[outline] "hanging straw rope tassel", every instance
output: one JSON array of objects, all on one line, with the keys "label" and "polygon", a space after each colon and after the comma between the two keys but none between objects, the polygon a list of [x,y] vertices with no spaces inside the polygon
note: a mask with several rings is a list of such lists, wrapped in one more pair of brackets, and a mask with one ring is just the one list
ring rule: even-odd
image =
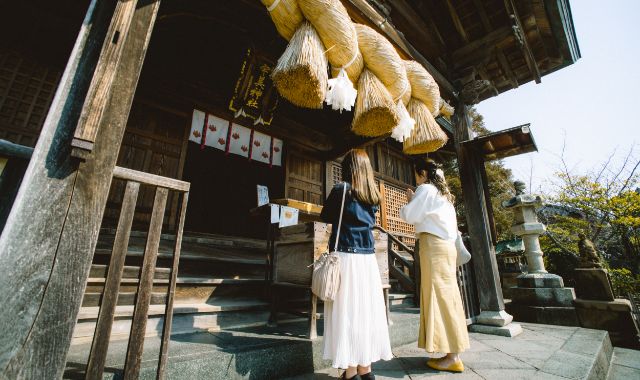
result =
[{"label": "hanging straw rope tassel", "polygon": [[357,82],[363,68],[363,59],[358,46],[356,29],[340,0],[297,0],[304,17],[312,23],[327,50],[327,58],[332,67],[332,73],[336,76],[330,80],[326,98],[327,104],[331,105],[334,110],[350,110],[354,104],[357,93],[353,84]]},{"label": "hanging straw rope tassel", "polygon": [[399,123],[400,119],[391,95],[377,77],[366,68],[359,77],[358,84],[358,96],[356,102],[352,127],[352,131],[356,134],[363,136],[377,137],[391,132],[394,127]]},{"label": "hanging straw rope tassel", "polygon": [[294,34],[304,20],[304,17],[298,5],[297,0],[260,0],[266,6],[270,16],[279,34],[288,41],[292,38]]},{"label": "hanging straw rope tassel", "polygon": [[283,54],[278,61],[276,66],[272,73],[273,82],[281,96],[297,106],[317,109],[322,108],[326,93],[328,80],[327,61],[322,43],[316,31],[309,22],[304,21],[297,30]]},{"label": "hanging straw rope tassel", "polygon": [[404,142],[404,140],[410,137],[414,129],[416,122],[409,114],[405,105],[402,99],[407,92],[411,93],[407,82],[407,87],[397,99],[394,100],[397,102],[397,110],[400,120],[398,124],[393,128],[391,136],[393,138],[400,142]]},{"label": "hanging straw rope tassel", "polygon": [[404,141],[403,148],[403,152],[407,154],[421,154],[433,152],[445,145],[448,140],[447,136],[437,123],[428,107],[421,101],[412,97],[407,107],[408,112],[416,122],[416,127],[409,138]]}]

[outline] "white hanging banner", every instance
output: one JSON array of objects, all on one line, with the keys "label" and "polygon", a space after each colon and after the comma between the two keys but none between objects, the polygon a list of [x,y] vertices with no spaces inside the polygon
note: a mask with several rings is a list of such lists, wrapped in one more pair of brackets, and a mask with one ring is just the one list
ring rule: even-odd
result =
[{"label": "white hanging banner", "polygon": [[271,147],[271,137],[265,134],[255,131],[254,130],[253,136],[251,154],[251,159],[257,161],[269,164],[271,157],[270,153]]},{"label": "white hanging banner", "polygon": [[282,166],[282,157],[283,141],[279,139],[275,138],[273,138],[272,155],[271,160],[271,164],[274,165],[278,166]]},{"label": "white hanging banner", "polygon": [[209,114],[207,117],[207,129],[205,139],[205,145],[211,147],[225,151],[226,149],[229,125],[229,121],[223,119],[213,115]]},{"label": "white hanging banner", "polygon": [[205,113],[196,109],[193,110],[191,127],[191,131],[189,136],[189,140],[196,143],[201,144],[202,140],[202,133],[204,122],[205,117]]},{"label": "white hanging banner", "polygon": [[229,153],[236,154],[245,157],[249,157],[249,152],[251,140],[251,129],[245,127],[237,124],[232,124],[229,142],[227,148]]}]

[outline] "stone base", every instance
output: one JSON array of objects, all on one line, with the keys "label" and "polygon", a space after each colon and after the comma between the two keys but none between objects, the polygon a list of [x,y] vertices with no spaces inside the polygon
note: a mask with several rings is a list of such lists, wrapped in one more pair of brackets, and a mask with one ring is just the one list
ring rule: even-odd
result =
[{"label": "stone base", "polygon": [[532,306],[540,306],[545,307],[550,306],[571,307],[575,298],[574,288],[554,287],[549,288],[545,287],[539,287],[535,288],[531,287],[522,287],[518,286],[511,289],[512,299],[513,304]]},{"label": "stone base", "polygon": [[504,299],[511,299],[511,288],[517,286],[517,277],[522,273],[516,273],[506,272],[504,273],[500,273],[501,286]]},{"label": "stone base", "polygon": [[510,324],[513,320],[513,316],[509,314],[506,311],[502,310],[500,311],[482,311],[479,315],[475,317],[475,323],[483,325],[495,326],[500,327]]},{"label": "stone base", "polygon": [[508,312],[513,315],[516,321],[523,322],[568,326],[580,326],[575,307],[548,307],[521,305],[516,305],[512,303],[506,303],[505,307]]},{"label": "stone base", "polygon": [[574,276],[576,284],[575,288],[577,297],[584,300],[614,301],[615,298],[612,290],[612,286],[607,271],[601,268],[579,268],[574,270]]},{"label": "stone base", "polygon": [[640,349],[639,331],[632,315],[632,308],[629,301],[625,299],[616,299],[613,301],[599,301],[576,299],[575,305],[578,318],[582,327],[594,329],[607,330],[614,345],[627,348]]},{"label": "stone base", "polygon": [[472,332],[494,335],[509,337],[515,337],[523,332],[521,325],[516,323],[510,323],[505,326],[495,326],[480,324],[473,324],[468,327],[469,331]]},{"label": "stone base", "polygon": [[563,278],[559,276],[554,274],[546,273],[526,273],[517,277],[517,281],[518,287],[525,288],[564,288]]}]

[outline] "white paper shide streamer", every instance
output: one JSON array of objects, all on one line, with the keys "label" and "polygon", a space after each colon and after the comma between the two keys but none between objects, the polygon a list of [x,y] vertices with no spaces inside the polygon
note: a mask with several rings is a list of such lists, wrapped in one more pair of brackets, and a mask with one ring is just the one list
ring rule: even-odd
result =
[{"label": "white paper shide streamer", "polygon": [[341,112],[344,110],[350,111],[355,103],[357,95],[357,91],[348,76],[346,70],[355,60],[357,57],[357,51],[353,58],[347,64],[340,68],[338,75],[334,78],[328,80],[328,85],[325,97],[325,102],[332,107],[333,110],[337,110]]},{"label": "white paper shide streamer", "polygon": [[392,132],[391,137],[400,142],[404,142],[404,140],[410,137],[412,133],[416,123],[414,119],[410,115],[407,110],[407,109],[402,100],[402,97],[407,90],[406,88],[399,97],[397,105],[397,111],[400,118],[399,124],[393,128]]}]

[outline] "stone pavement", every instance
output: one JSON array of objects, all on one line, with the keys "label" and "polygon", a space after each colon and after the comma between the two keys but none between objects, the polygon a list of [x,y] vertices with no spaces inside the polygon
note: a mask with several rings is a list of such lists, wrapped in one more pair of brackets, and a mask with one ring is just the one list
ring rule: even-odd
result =
[{"label": "stone pavement", "polygon": [[[606,379],[613,350],[606,331],[548,325],[522,324],[524,332],[515,338],[511,338],[475,333],[470,333],[471,349],[461,355],[466,367],[465,373],[455,374],[436,371],[426,367],[427,354],[414,343],[398,347],[393,350],[395,358],[387,362],[377,362],[373,368],[378,380],[394,379],[497,379],[501,380],[524,379]],[[640,351],[622,350],[619,356],[619,363],[612,366],[611,379],[640,379],[640,360]],[[342,371],[330,368],[311,374],[294,377],[288,380],[329,379],[338,378]]]}]

